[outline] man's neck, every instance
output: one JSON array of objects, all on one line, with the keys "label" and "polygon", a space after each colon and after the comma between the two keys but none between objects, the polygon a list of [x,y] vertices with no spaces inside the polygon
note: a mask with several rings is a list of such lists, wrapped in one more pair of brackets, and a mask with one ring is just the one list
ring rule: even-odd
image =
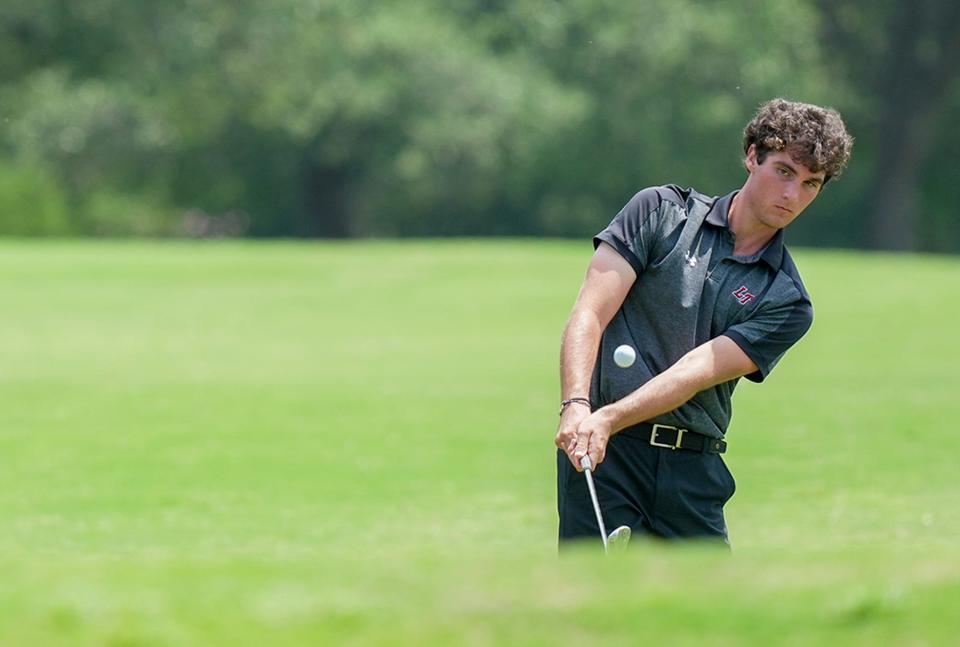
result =
[{"label": "man's neck", "polygon": [[742,191],[734,196],[728,211],[728,225],[735,237],[734,254],[738,256],[751,256],[761,250],[776,234],[778,230],[765,225],[751,213],[750,207],[743,198],[744,195]]}]

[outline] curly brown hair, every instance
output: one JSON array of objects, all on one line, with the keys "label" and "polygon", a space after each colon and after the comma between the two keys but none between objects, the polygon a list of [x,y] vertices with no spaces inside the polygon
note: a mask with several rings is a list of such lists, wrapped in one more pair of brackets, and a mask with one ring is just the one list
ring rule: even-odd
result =
[{"label": "curly brown hair", "polygon": [[812,172],[825,171],[824,184],[832,178],[840,175],[850,159],[854,139],[848,133],[839,113],[834,109],[777,98],[761,105],[755,117],[748,123],[743,132],[743,149],[746,154],[751,145],[756,145],[757,162],[762,163],[769,152],[787,150],[795,161],[804,165]]}]

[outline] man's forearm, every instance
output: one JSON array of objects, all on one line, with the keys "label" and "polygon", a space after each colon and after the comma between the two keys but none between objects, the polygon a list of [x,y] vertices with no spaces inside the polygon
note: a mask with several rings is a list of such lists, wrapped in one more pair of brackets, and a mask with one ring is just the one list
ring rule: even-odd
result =
[{"label": "man's forearm", "polygon": [[701,390],[696,375],[688,371],[675,371],[671,369],[653,378],[627,396],[600,409],[597,413],[607,418],[614,433],[633,425],[640,423],[677,408],[689,400]]},{"label": "man's forearm", "polygon": [[590,384],[598,347],[602,333],[601,323],[593,312],[586,309],[575,308],[568,321],[562,337],[560,362],[561,392],[562,399],[577,397],[589,397]]},{"label": "man's forearm", "polygon": [[601,243],[594,254],[562,337],[560,362],[561,398],[589,397],[589,390],[598,348],[603,331],[623,302],[636,277],[633,268],[614,248],[605,243]]},{"label": "man's forearm", "polygon": [[600,409],[597,413],[606,419],[614,433],[677,408],[692,398],[698,393],[717,384],[737,378],[757,370],[755,365],[730,338],[721,336],[694,349],[665,371],[653,378],[625,397]]}]

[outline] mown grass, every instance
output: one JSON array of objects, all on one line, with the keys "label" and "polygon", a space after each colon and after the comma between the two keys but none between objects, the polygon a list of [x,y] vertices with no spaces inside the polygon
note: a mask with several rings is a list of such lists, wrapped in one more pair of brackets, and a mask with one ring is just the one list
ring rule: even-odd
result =
[{"label": "mown grass", "polygon": [[0,288],[6,312],[0,320],[0,643],[5,645],[634,644],[651,639],[676,644],[952,644],[960,627],[960,480],[957,476],[960,344],[955,340],[960,262],[953,258],[803,251],[795,254],[816,305],[815,327],[763,385],[742,384],[737,392],[728,460],[739,487],[728,508],[733,555],[698,547],[641,546],[611,560],[588,548],[561,559],[555,551],[554,453],[557,341],[590,254],[589,244],[519,241],[377,242],[341,244],[251,243],[5,243],[0,244]]}]

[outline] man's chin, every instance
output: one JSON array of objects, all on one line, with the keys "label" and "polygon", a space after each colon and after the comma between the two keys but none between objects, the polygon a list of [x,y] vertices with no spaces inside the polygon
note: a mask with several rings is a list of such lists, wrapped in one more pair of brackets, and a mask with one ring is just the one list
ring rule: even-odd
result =
[{"label": "man's chin", "polygon": [[797,217],[793,214],[779,209],[774,209],[774,212],[769,214],[764,224],[773,229],[779,230],[784,228],[792,222]]}]

